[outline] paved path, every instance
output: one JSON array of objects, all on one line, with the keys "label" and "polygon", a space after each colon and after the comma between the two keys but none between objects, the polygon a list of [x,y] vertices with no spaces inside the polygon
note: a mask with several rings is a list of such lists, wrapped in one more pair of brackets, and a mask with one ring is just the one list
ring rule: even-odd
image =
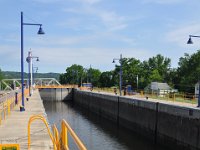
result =
[{"label": "paved path", "polygon": [[[38,91],[36,90],[32,96],[29,100],[29,101],[25,102],[25,107],[26,111],[22,112],[19,111],[19,106],[16,106],[14,110],[12,112],[11,110],[11,115],[7,117],[6,121],[2,121],[2,123],[0,126],[0,144],[13,143],[19,143],[20,145],[20,150],[27,150],[27,142],[28,144],[27,135],[27,130],[28,122],[29,118],[33,115],[38,114],[45,116],[46,116],[45,110],[44,109],[43,104]],[[45,126],[41,120],[35,120],[31,125],[31,150],[46,150],[53,149],[52,143],[49,136],[48,137],[47,131]]]}]

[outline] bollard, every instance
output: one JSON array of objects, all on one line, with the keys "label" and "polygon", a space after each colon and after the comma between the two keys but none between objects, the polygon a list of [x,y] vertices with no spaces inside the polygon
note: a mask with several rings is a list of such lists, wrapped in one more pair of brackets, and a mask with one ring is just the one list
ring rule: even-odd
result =
[{"label": "bollard", "polygon": [[15,92],[15,105],[19,104],[18,103],[18,94],[19,93]]},{"label": "bollard", "polygon": [[26,111],[24,110],[26,109],[22,106],[20,106],[20,112]]}]

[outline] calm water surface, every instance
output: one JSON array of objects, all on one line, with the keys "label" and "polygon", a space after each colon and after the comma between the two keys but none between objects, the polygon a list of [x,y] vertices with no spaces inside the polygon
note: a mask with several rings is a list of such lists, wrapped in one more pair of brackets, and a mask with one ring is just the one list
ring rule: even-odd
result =
[{"label": "calm water surface", "polygon": [[[56,124],[60,130],[60,123],[63,118],[69,123],[72,128],[84,143],[88,150],[170,150],[162,146],[156,146],[150,141],[130,131],[120,127],[119,129],[115,124],[96,115],[86,110],[76,106],[69,102],[51,102],[43,101],[44,105],[50,124]],[[77,149],[71,138],[69,138],[70,147],[74,150]]]}]

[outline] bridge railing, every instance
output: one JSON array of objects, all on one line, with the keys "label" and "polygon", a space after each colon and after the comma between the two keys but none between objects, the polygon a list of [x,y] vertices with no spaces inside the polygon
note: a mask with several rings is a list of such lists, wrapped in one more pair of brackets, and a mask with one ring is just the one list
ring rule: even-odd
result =
[{"label": "bridge railing", "polygon": [[38,89],[47,88],[78,88],[78,85],[74,85],[68,84],[70,85],[45,85],[39,86],[41,85],[37,85],[34,87]]}]

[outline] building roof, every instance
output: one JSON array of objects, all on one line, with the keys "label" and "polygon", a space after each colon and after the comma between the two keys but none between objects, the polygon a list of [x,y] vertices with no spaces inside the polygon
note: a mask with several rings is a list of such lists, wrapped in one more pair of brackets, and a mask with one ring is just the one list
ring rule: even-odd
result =
[{"label": "building roof", "polygon": [[159,90],[157,89],[162,90],[168,90],[173,89],[166,83],[152,82],[151,83],[149,87],[151,90]]}]

